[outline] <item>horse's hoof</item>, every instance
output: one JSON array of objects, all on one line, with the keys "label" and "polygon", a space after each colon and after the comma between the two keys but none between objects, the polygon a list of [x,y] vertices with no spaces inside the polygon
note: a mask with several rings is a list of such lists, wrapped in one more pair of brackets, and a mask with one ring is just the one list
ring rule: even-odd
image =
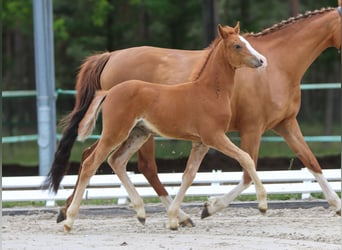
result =
[{"label": "horse's hoof", "polygon": [[56,222],[59,223],[65,220],[66,218],[65,214],[62,209],[58,212],[60,213],[58,214]]},{"label": "horse's hoof", "polygon": [[201,219],[203,219],[210,216],[208,209],[207,204],[205,204],[201,214]]},{"label": "horse's hoof", "polygon": [[336,214],[340,216],[341,216],[341,210],[338,210],[337,212],[336,210]]},{"label": "horse's hoof", "polygon": [[137,217],[139,221],[142,225],[145,225],[146,218],[141,217]]},{"label": "horse's hoof", "polygon": [[185,220],[181,222],[180,221],[180,225],[183,227],[194,227],[195,225],[191,219],[189,218]]},{"label": "horse's hoof", "polygon": [[64,232],[69,233],[70,232],[72,228],[69,226],[65,224],[64,225]]}]

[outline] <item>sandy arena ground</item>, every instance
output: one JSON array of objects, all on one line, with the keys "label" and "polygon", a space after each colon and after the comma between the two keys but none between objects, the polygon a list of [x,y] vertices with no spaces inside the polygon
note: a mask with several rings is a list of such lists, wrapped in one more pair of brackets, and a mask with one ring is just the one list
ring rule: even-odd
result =
[{"label": "sandy arena ground", "polygon": [[[28,249],[37,250],[41,249],[48,250],[56,249],[61,250],[106,249],[135,250],[140,249],[152,250],[156,249],[161,250],[173,249],[177,250],[240,249],[248,250],[255,249],[293,249],[298,250],[302,249],[319,250],[342,249],[341,217],[336,215],[331,208],[316,207],[307,209],[270,209],[266,215],[262,215],[254,208],[228,208],[211,217],[200,220],[201,206],[187,206],[183,209],[190,214],[196,225],[194,228],[181,228],[177,231],[170,231],[167,227],[167,217],[165,211],[158,205],[146,205],[147,219],[145,227],[139,223],[131,209],[121,206],[95,214],[81,212],[71,233],[63,233],[63,224],[55,224],[57,207],[53,212],[42,210],[29,215],[3,215],[2,220],[2,249]],[[153,206],[159,206],[159,211],[152,211]],[[120,212],[110,212],[115,210]]]}]

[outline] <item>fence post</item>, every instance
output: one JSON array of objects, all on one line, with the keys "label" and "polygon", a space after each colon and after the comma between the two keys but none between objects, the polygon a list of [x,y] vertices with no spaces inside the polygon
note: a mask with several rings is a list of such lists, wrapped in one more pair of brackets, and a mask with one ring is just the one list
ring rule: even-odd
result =
[{"label": "fence post", "polygon": [[[303,200],[312,198],[311,197],[311,193],[302,193],[301,196],[302,201]],[[313,181],[309,180],[308,180],[304,178],[303,182],[304,184],[304,185],[308,183],[310,183]],[[306,168],[302,168],[301,171],[306,173],[308,172]]]},{"label": "fence post", "polygon": [[52,0],[33,0],[34,27],[35,62],[37,98],[38,128],[39,164],[39,175],[47,175],[51,165],[56,147],[56,116],[55,97],[54,93],[55,89],[54,70],[54,58],[53,35]]},{"label": "fence post", "polygon": [[[212,181],[210,186],[217,188],[220,188],[218,187],[222,184],[218,181],[215,180],[219,179],[215,177],[220,175],[221,173],[222,175],[222,170],[212,170],[213,180],[214,181]],[[216,197],[214,196],[210,196],[209,199],[214,198]]]}]

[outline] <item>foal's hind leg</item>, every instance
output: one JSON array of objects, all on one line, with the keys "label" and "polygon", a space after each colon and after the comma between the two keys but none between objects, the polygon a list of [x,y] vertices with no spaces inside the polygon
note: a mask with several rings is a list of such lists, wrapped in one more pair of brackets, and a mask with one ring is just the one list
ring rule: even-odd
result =
[{"label": "foal's hind leg", "polygon": [[96,142],[83,151],[79,169],[78,173],[78,177],[72,194],[70,195],[66,201],[65,207],[60,209],[57,219],[57,223],[64,221],[66,218],[66,212],[71,203],[75,193],[76,188],[77,188],[80,176],[82,169],[82,165],[84,161],[94,150],[98,143],[98,141],[96,141]]},{"label": "foal's hind leg", "polygon": [[108,158],[108,162],[122,183],[126,190],[130,198],[132,206],[136,211],[138,220],[144,225],[146,218],[146,214],[143,201],[134,186],[127,174],[126,168],[128,161],[139,148],[145,143],[149,136],[149,132],[143,128],[135,127],[131,132],[127,140],[121,145],[119,149],[115,152]]},{"label": "foal's hind leg", "polygon": [[106,141],[100,140],[98,144],[94,150],[84,161],[82,165],[77,186],[76,187],[72,201],[66,213],[66,219],[64,223],[64,229],[67,233],[71,230],[75,219],[78,213],[79,209],[85,189],[88,184],[90,179],[96,172],[96,171],[100,165],[106,158],[110,152],[112,148],[110,144]]},{"label": "foal's hind leg", "polygon": [[[157,166],[155,161],[154,148],[154,141],[153,136],[150,136],[148,140],[142,146],[139,151],[138,158],[138,169],[145,177],[156,192],[167,210],[173,201],[171,197],[160,181],[158,174]],[[185,213],[182,209],[179,209],[178,214],[178,218],[180,226],[186,226],[193,227],[194,224],[189,215]]]},{"label": "foal's hind leg", "polygon": [[179,209],[184,198],[186,192],[192,183],[195,177],[201,163],[205,155],[208,151],[209,147],[201,143],[193,142],[192,147],[186,167],[182,178],[182,182],[178,192],[175,198],[171,204],[168,210],[169,221],[169,225],[170,229],[174,230],[178,230],[178,222],[177,218]]}]

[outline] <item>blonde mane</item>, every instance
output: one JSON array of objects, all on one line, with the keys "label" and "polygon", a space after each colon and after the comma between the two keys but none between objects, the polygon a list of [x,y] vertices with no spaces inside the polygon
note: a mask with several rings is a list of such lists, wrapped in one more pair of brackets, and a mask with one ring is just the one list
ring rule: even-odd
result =
[{"label": "blonde mane", "polygon": [[336,8],[328,7],[327,8],[323,8],[319,10],[309,11],[305,12],[305,14],[300,14],[295,17],[291,17],[276,24],[257,33],[247,33],[243,35],[245,36],[250,36],[257,37],[269,34],[281,29],[286,26],[297,22],[307,18],[328,12],[334,10],[336,10]]}]

